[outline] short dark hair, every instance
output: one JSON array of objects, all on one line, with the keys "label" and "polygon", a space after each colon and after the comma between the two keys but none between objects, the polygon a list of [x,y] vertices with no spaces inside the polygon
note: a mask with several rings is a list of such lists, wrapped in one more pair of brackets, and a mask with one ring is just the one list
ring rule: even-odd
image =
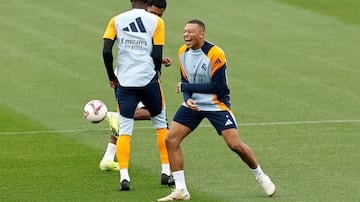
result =
[{"label": "short dark hair", "polygon": [[196,24],[202,28],[205,33],[205,24],[200,20],[194,19],[189,21],[188,20],[187,24]]},{"label": "short dark hair", "polygon": [[149,1],[147,0],[130,0],[130,2],[136,2],[147,3]]},{"label": "short dark hair", "polygon": [[165,11],[167,4],[166,0],[150,0],[149,5],[150,6],[154,6],[159,8],[163,8]]}]

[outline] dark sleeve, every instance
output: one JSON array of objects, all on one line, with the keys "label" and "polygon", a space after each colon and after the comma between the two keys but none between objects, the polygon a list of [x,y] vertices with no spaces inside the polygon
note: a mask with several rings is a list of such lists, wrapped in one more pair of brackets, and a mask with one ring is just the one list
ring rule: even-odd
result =
[{"label": "dark sleeve", "polygon": [[151,56],[153,59],[155,67],[155,70],[161,73],[162,58],[163,46],[161,45],[154,45],[153,48]]},{"label": "dark sleeve", "polygon": [[192,94],[187,92],[183,92],[183,98],[185,102],[185,104],[187,100],[190,99]]},{"label": "dark sleeve", "polygon": [[211,78],[211,82],[209,83],[193,83],[183,82],[181,86],[181,90],[182,92],[195,93],[207,93],[211,94],[220,93],[222,89],[225,89],[227,84],[226,83],[226,74],[225,70],[227,65],[223,65],[222,67],[217,70],[216,71]]},{"label": "dark sleeve", "polygon": [[107,72],[109,80],[112,81],[116,80],[116,76],[114,72],[113,65],[113,58],[112,49],[115,42],[114,40],[104,38],[103,51],[103,59]]},{"label": "dark sleeve", "polygon": [[[183,98],[186,104],[186,102],[190,97],[191,99],[192,93],[193,92],[188,92],[181,90],[183,93]],[[185,84],[188,84],[188,80],[185,78],[181,72],[181,69],[180,72],[182,85],[181,88],[185,82]]]}]

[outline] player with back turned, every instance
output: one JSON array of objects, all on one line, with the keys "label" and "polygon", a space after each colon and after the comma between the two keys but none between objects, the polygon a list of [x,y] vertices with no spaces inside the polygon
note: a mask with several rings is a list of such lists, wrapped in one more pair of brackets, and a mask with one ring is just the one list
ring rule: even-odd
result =
[{"label": "player with back turned", "polygon": [[[106,119],[110,126],[110,138],[106,148],[106,150],[99,164],[100,171],[119,171],[119,167],[118,162],[114,161],[114,158],[116,154],[116,144],[118,135],[119,121],[117,112],[108,112]],[[166,0],[151,0],[148,5],[146,10],[149,12],[161,17],[165,11],[167,6]],[[173,186],[174,182],[172,177],[168,163],[165,161],[163,165],[162,163],[161,177],[160,181],[161,185]],[[151,120],[151,116],[149,112],[141,102],[138,105],[134,115],[134,120]],[[172,61],[170,57],[163,57],[162,64],[166,67],[172,66]],[[166,110],[165,108],[162,110]]]},{"label": "player with back turned", "polygon": [[[116,16],[110,20],[103,37],[104,41],[103,56],[111,87],[115,89],[115,93],[119,111],[119,136],[116,143],[116,154],[119,162],[120,174],[120,190],[130,190],[130,176],[128,171],[130,154],[130,144],[134,123],[134,115],[137,104],[141,101],[145,106],[149,112],[157,135],[161,164],[169,168],[168,157],[165,143],[165,139],[168,131],[168,127],[166,117],[164,98],[159,78],[160,71],[162,60],[162,51],[165,41],[165,28],[164,21],[159,17],[145,10],[147,6],[147,0],[131,0],[132,9]],[[112,50],[115,41],[117,41],[118,54],[116,61],[116,68],[114,73]]]}]

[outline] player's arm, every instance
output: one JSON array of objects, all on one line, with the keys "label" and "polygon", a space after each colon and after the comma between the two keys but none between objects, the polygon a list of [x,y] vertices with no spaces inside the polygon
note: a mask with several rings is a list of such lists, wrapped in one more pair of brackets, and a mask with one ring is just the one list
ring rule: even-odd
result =
[{"label": "player's arm", "polygon": [[213,46],[208,53],[208,57],[211,61],[211,74],[210,72],[211,79],[210,83],[185,83],[181,85],[181,89],[183,92],[200,93],[219,94],[226,86],[227,79],[226,76],[226,60],[224,52],[218,47],[217,46]]},{"label": "player's arm", "polygon": [[163,20],[160,17],[156,16],[155,16],[157,19],[157,25],[154,33],[153,40],[153,49],[151,55],[151,56],[153,59],[155,67],[155,70],[161,73],[162,57],[163,51],[163,47],[165,44],[165,24]]},{"label": "player's arm", "polygon": [[153,50],[151,56],[153,59],[155,67],[155,70],[161,73],[162,58],[163,46],[161,45],[153,45]]},{"label": "player's arm", "polygon": [[207,93],[212,94],[221,92],[221,89],[224,89],[224,86],[226,86],[226,76],[225,72],[226,66],[225,63],[222,67],[217,70],[216,71],[211,78],[211,82],[209,83],[194,83],[182,82],[181,85],[181,90],[182,92],[195,93]]},{"label": "player's arm", "polygon": [[178,83],[177,89],[177,93],[179,92],[183,92],[183,98],[186,103],[187,101],[187,100],[191,98],[192,94],[192,92],[186,91],[182,91],[182,84],[187,83],[185,84],[189,84],[184,72],[183,73],[183,69],[181,69],[180,72],[181,77],[181,81],[182,82]]},{"label": "player's arm", "polygon": [[112,49],[115,41],[110,39],[105,38],[104,40],[103,51],[103,60],[107,71],[108,77],[110,81],[116,81],[116,78],[113,67],[113,58]]},{"label": "player's arm", "polygon": [[114,88],[117,82],[117,80],[116,76],[114,72],[113,65],[113,58],[112,49],[115,42],[117,33],[116,34],[115,23],[115,17],[109,21],[109,22],[103,36],[104,41],[103,50],[103,58],[104,62],[107,72],[110,82],[111,87]]},{"label": "player's arm", "polygon": [[183,92],[183,98],[186,103],[188,99],[190,99],[192,94],[188,92]]}]

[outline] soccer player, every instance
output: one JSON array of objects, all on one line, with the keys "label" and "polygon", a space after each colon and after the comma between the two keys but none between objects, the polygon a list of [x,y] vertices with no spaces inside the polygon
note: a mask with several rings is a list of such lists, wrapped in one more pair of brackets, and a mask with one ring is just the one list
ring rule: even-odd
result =
[{"label": "soccer player", "polygon": [[[116,144],[118,133],[118,116],[117,112],[108,112],[106,119],[110,126],[110,140],[107,145],[106,150],[99,164],[100,171],[120,171],[118,162],[115,162],[114,159],[116,152]],[[167,4],[165,0],[152,0],[147,7],[147,11],[161,17],[166,8]],[[138,105],[134,115],[134,120],[150,120],[151,116],[149,112],[144,105],[140,102]],[[169,165],[165,164],[162,166],[161,185],[166,185],[171,186],[175,185],[171,174],[169,176],[170,170]],[[163,57],[162,64],[167,67],[171,66],[172,62],[171,58],[167,57]]]},{"label": "soccer player", "polygon": [[272,196],[275,192],[275,185],[267,175],[263,172],[250,147],[240,139],[235,118],[230,108],[230,91],[227,84],[227,80],[226,69],[227,65],[224,52],[217,46],[205,40],[205,26],[203,22],[199,20],[190,20],[185,26],[183,36],[185,43],[179,50],[178,56],[181,72],[181,81],[177,85],[176,91],[183,93],[184,102],[179,108],[174,116],[166,141],[171,169],[175,182],[175,188],[170,195],[159,199],[157,201],[190,200],[190,197],[185,180],[184,171],[184,160],[180,144],[184,138],[188,136],[200,123],[205,117],[209,120],[219,135],[223,137],[228,147],[240,157],[254,173],[256,178],[268,196]]},{"label": "soccer player", "polygon": [[[110,127],[110,140],[108,144],[105,152],[99,164],[100,171],[119,171],[119,167],[118,162],[115,162],[114,159],[116,152],[116,144],[118,133],[118,116],[116,112],[108,112],[106,119],[109,123]],[[165,10],[167,5],[166,0],[152,0],[147,7],[147,11],[156,15],[160,17],[162,16]],[[150,120],[151,116],[149,112],[141,102],[138,105],[134,115],[134,120]],[[174,182],[171,175],[166,174],[170,172],[170,170],[166,164],[162,170],[161,184],[166,185],[173,186]],[[171,58],[167,57],[163,57],[162,64],[167,67],[171,66],[172,62]]]},{"label": "soccer player", "polygon": [[[164,22],[161,18],[146,11],[147,5],[147,0],[131,0],[132,9],[113,17],[110,21],[103,36],[104,40],[103,55],[104,61],[111,87],[115,89],[115,93],[119,111],[119,136],[116,142],[116,154],[119,162],[120,174],[120,190],[127,191],[130,189],[130,176],[128,171],[130,154],[130,144],[133,128],[135,111],[137,104],[141,101],[149,112],[158,138],[158,145],[162,170],[170,170],[165,142],[165,139],[168,132],[168,128],[165,111],[165,105],[164,98],[159,78],[162,61],[162,51],[165,40],[165,29]],[[118,52],[115,73],[113,69],[113,63],[112,48],[116,40],[117,42]],[[170,172],[161,174],[165,174],[170,175]]]}]

